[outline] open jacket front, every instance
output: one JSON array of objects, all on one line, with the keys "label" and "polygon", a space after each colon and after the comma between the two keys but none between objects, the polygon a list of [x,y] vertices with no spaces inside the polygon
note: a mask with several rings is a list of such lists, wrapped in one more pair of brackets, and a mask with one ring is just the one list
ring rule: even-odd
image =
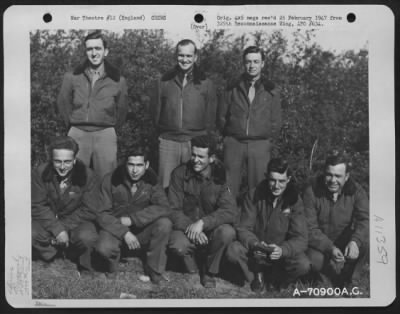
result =
[{"label": "open jacket front", "polygon": [[131,184],[126,171],[125,164],[117,168],[114,172],[109,174],[104,177],[100,190],[101,208],[101,213],[97,221],[101,227],[120,239],[129,231],[129,227],[122,225],[119,218],[125,216],[129,217],[132,221],[132,226],[139,228],[145,227],[160,217],[169,215],[169,205],[167,197],[163,189],[157,182],[157,177],[153,170],[149,168],[137,184],[137,190],[133,196],[131,192]]},{"label": "open jacket front", "polygon": [[255,243],[263,241],[269,244],[275,244],[282,247],[282,257],[291,257],[306,250],[307,246],[307,225],[303,210],[303,204],[293,184],[289,183],[286,189],[274,208],[272,204],[273,200],[273,196],[269,191],[268,183],[265,179],[255,188],[247,193],[243,204],[240,222],[237,230],[239,239],[246,248],[251,249]]}]

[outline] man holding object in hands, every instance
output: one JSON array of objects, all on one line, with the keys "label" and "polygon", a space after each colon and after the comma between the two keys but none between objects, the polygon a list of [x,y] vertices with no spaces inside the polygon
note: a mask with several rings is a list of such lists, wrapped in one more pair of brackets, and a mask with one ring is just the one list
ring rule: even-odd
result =
[{"label": "man holding object in hands", "polygon": [[269,163],[267,168],[266,179],[255,188],[249,191],[244,200],[240,222],[237,231],[239,241],[235,241],[228,247],[226,255],[229,261],[239,266],[246,280],[251,282],[251,289],[256,292],[260,292],[264,289],[266,281],[270,286],[285,286],[299,277],[308,273],[310,268],[310,263],[304,252],[307,247],[307,226],[303,211],[303,205],[292,181],[288,164],[280,158],[274,158]]},{"label": "man holding object in hands", "polygon": [[75,140],[66,136],[61,136],[54,139],[49,147],[51,161],[40,166],[32,172],[32,187],[31,191],[32,199],[32,240],[33,254],[48,262],[57,257],[57,253],[65,252],[72,260],[76,260],[81,274],[92,275],[91,254],[98,235],[94,223],[97,217],[98,199],[98,180],[95,174],[76,157],[79,147]]},{"label": "man holding object in hands", "polygon": [[326,159],[324,174],[318,177],[305,191],[304,198],[305,212],[309,227],[309,248],[306,252],[312,263],[312,269],[318,278],[318,273],[322,272],[330,277],[333,285],[341,287],[352,283],[353,276],[359,276],[361,267],[367,258],[369,250],[369,199],[363,188],[350,177],[351,162],[346,154],[335,151]]}]

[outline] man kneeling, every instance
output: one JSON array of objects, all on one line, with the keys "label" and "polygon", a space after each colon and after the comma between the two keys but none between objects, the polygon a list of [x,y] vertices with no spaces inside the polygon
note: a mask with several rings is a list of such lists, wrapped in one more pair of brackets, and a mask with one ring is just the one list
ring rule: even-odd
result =
[{"label": "man kneeling", "polygon": [[266,280],[270,286],[277,285],[283,287],[297,278],[308,273],[310,268],[310,263],[304,252],[307,247],[307,226],[303,211],[303,205],[291,179],[289,165],[281,159],[275,158],[270,161],[267,168],[266,179],[258,184],[256,188],[248,192],[243,203],[241,219],[237,229],[239,242],[235,241],[228,248],[226,253],[228,261],[240,266],[244,276],[251,284],[251,289],[256,292],[261,292],[264,288]]},{"label": "man kneeling", "polygon": [[219,273],[221,260],[226,248],[235,238],[235,231],[231,225],[235,222],[237,215],[237,209],[235,200],[226,183],[224,166],[217,161],[215,154],[216,144],[211,137],[205,135],[196,137],[191,140],[191,161],[176,168],[172,173],[169,189],[169,198],[172,210],[171,218],[174,224],[174,230],[171,235],[169,246],[172,252],[182,257],[188,272],[197,272],[197,267],[194,256],[199,256],[201,283],[207,288],[214,288],[216,284],[214,276]]},{"label": "man kneeling", "polygon": [[98,180],[94,173],[80,161],[76,158],[79,148],[78,144],[71,137],[59,136],[49,146],[51,161],[40,166],[32,172],[32,240],[33,254],[46,261],[52,261],[60,253],[64,253],[73,260],[77,259],[78,269],[82,274],[92,274],[91,253],[98,236],[94,222],[96,220],[98,204]]},{"label": "man kneeling", "polygon": [[369,251],[369,202],[367,194],[359,184],[350,177],[351,161],[347,153],[341,153],[336,150],[326,159],[324,173],[320,176],[305,190],[304,197],[305,213],[309,228],[309,247],[306,253],[311,260],[313,273],[320,280],[324,280],[328,276],[334,286],[343,287],[352,284],[353,279],[360,279],[364,264],[368,261]]},{"label": "man kneeling", "polygon": [[96,245],[96,250],[106,261],[106,272],[115,273],[118,269],[118,263],[122,252],[124,254],[142,249],[146,252],[144,267],[145,272],[154,283],[158,284],[163,278],[162,274],[165,270],[166,260],[166,247],[172,226],[171,221],[166,217],[169,213],[169,206],[167,197],[163,189],[157,182],[157,176],[149,167],[149,162],[147,158],[147,154],[143,149],[139,148],[128,152],[125,164],[120,166],[113,172],[106,175],[103,180],[100,193],[102,205],[102,211],[98,220],[99,224],[104,230],[100,231],[98,241]]}]

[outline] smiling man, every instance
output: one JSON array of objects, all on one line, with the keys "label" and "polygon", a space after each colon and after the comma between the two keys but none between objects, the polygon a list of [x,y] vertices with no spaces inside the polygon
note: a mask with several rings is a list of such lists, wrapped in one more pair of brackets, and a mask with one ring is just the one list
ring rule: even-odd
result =
[{"label": "smiling man", "polygon": [[57,103],[59,112],[69,130],[68,134],[78,142],[80,149],[78,156],[87,166],[93,164],[93,169],[100,178],[115,168],[117,164],[117,140],[116,131],[124,122],[127,110],[127,88],[125,79],[121,76],[120,72],[105,60],[109,52],[106,39],[99,30],[88,35],[84,40],[86,60],[71,73],[67,73],[64,77]]},{"label": "smiling man", "polygon": [[102,257],[102,262],[104,270],[112,275],[110,277],[117,275],[119,262],[121,254],[125,255],[145,253],[144,262],[144,270],[154,284],[159,284],[163,279],[163,274],[166,264],[166,248],[172,225],[171,221],[166,217],[170,214],[168,200],[163,189],[157,182],[157,176],[149,166],[147,151],[139,147],[128,152],[125,163],[112,172],[105,176],[101,185],[100,195],[101,205],[101,213],[98,218],[98,222],[102,229],[99,233],[99,239],[96,245],[96,250]]},{"label": "smiling man", "polygon": [[184,39],[177,44],[176,49],[176,66],[155,82],[150,94],[150,108],[153,119],[159,133],[159,177],[164,188],[168,187],[172,170],[181,164],[188,161],[191,155],[190,141],[194,136],[206,134],[215,130],[216,114],[216,91],[214,85],[210,79],[206,78],[205,74],[201,72],[196,64],[198,57],[198,52],[195,44],[192,40]]},{"label": "smiling man", "polygon": [[169,199],[172,211],[171,218],[175,228],[170,237],[169,250],[182,258],[187,272],[192,273],[197,272],[196,257],[200,267],[201,283],[207,288],[216,287],[215,276],[219,273],[221,260],[226,248],[235,237],[235,231],[231,225],[235,222],[238,214],[235,200],[226,183],[224,166],[216,158],[216,143],[210,136],[204,135],[195,137],[191,141],[191,158],[189,162],[180,166],[174,170],[171,176],[171,183],[169,189]]},{"label": "smiling man", "polygon": [[72,138],[63,136],[55,139],[49,147],[50,162],[40,166],[32,172],[32,235],[33,257],[37,256],[46,261],[50,261],[63,251],[78,264],[78,270],[82,273],[91,273],[92,269],[91,258],[92,249],[97,239],[97,233],[94,223],[97,217],[98,201],[98,180],[94,173],[75,157],[80,149],[78,145]]},{"label": "smiling man", "polygon": [[262,74],[265,61],[265,54],[259,47],[251,46],[244,50],[243,55],[244,72],[238,80],[228,87],[222,98],[218,112],[218,127],[224,136],[224,161],[227,171],[227,179],[234,195],[238,196],[241,183],[243,165],[247,165],[248,189],[252,189],[263,179],[263,175],[269,160],[273,140],[278,138],[281,125],[281,108],[279,92],[273,83],[266,79]]},{"label": "smiling man", "polygon": [[288,163],[280,158],[273,158],[269,163],[267,168],[266,179],[258,184],[257,187],[247,193],[243,204],[240,222],[237,228],[238,239],[229,246],[226,254],[229,261],[239,266],[245,279],[251,282],[251,289],[256,292],[261,292],[265,286],[266,281],[270,287],[286,285],[309,272],[311,264],[305,254],[307,246],[307,227],[303,209],[303,203],[293,183]]},{"label": "smiling man", "polygon": [[352,283],[354,277],[359,279],[360,274],[363,264],[367,261],[369,250],[369,201],[365,190],[350,177],[351,162],[347,154],[334,151],[326,160],[323,174],[316,179],[306,190],[304,196],[305,211],[309,229],[309,248],[306,252],[312,263],[312,269],[318,279],[322,279],[317,275],[321,272],[331,279],[333,285],[341,287]]}]

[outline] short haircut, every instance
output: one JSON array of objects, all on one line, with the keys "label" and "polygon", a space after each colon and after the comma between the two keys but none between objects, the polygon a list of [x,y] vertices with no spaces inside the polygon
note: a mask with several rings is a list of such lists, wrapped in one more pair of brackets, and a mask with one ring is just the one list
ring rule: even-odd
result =
[{"label": "short haircut", "polygon": [[245,60],[246,55],[252,53],[259,53],[261,56],[263,62],[265,60],[265,56],[264,52],[261,48],[254,46],[250,46],[246,48],[243,53],[243,60]]},{"label": "short haircut", "polygon": [[330,166],[335,166],[339,164],[345,164],[346,168],[346,173],[350,172],[350,171],[352,167],[352,162],[350,157],[348,153],[344,151],[340,151],[335,149],[331,151],[326,159],[324,169],[325,170]]},{"label": "short haircut", "polygon": [[208,156],[210,156],[214,154],[216,154],[217,148],[217,144],[215,140],[212,136],[208,135],[201,135],[193,138],[192,137],[191,143],[191,147],[206,148],[208,148]]},{"label": "short haircut", "polygon": [[90,33],[85,37],[84,41],[86,44],[86,41],[93,39],[101,39],[103,43],[104,48],[106,49],[107,47],[107,42],[105,38],[105,37],[100,30],[97,30]]},{"label": "short haircut", "polygon": [[286,173],[288,177],[291,176],[291,170],[287,161],[281,158],[274,158],[270,160],[268,164],[267,169],[266,175],[268,176],[271,172],[276,172],[282,174]]},{"label": "short haircut", "polygon": [[186,46],[192,44],[194,47],[194,53],[197,54],[197,49],[196,45],[194,41],[189,39],[184,39],[180,41],[179,41],[176,46],[176,55],[178,52],[178,47],[182,46]]},{"label": "short haircut", "polygon": [[130,157],[144,156],[144,161],[147,162],[149,157],[149,153],[147,149],[142,146],[134,146],[127,150],[125,154],[125,162],[127,162],[129,158]]},{"label": "short haircut", "polygon": [[68,136],[58,136],[51,142],[48,148],[49,155],[52,159],[52,154],[54,149],[64,149],[73,151],[75,157],[79,150],[79,146],[77,142],[72,138]]}]

